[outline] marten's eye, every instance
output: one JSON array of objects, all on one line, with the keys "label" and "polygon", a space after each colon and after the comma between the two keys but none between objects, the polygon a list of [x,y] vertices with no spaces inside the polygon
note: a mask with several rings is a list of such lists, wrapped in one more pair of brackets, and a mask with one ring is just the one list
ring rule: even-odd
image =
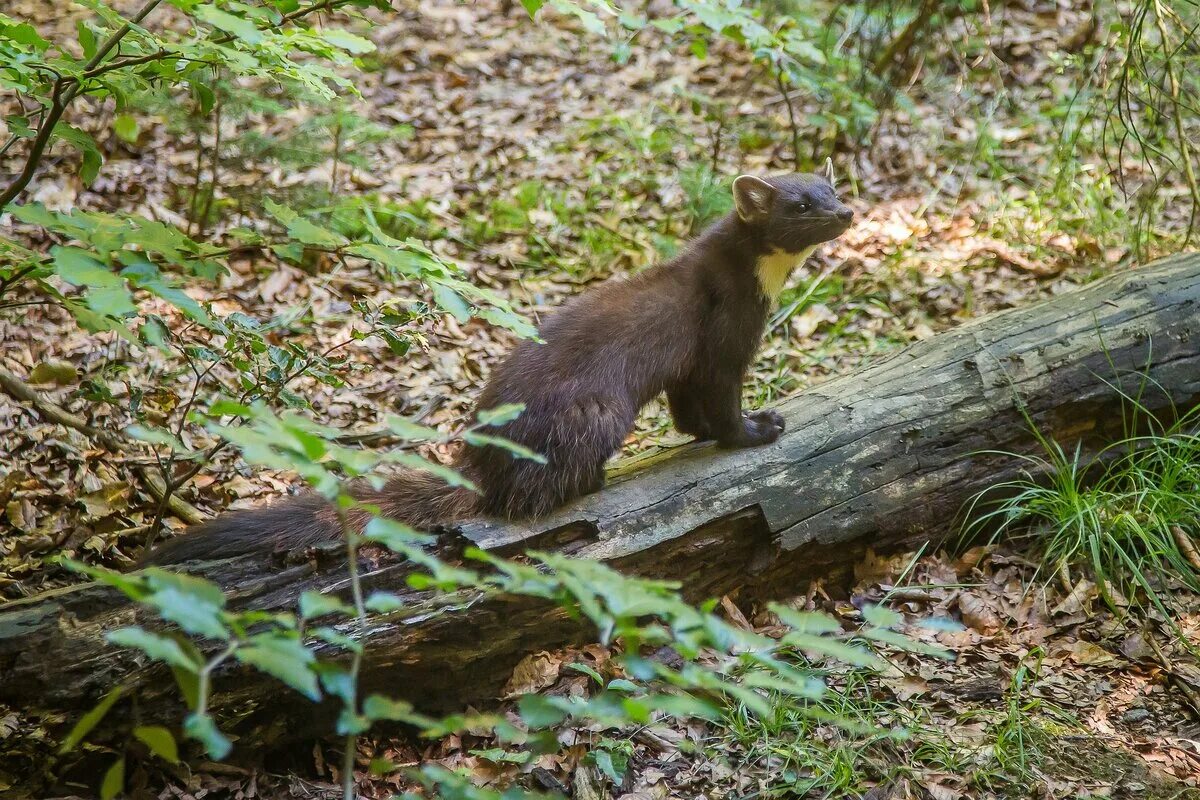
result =
[{"label": "marten's eye", "polygon": [[796,205],[796,210],[801,213],[807,212],[809,209],[809,204],[806,202],[801,202]]}]

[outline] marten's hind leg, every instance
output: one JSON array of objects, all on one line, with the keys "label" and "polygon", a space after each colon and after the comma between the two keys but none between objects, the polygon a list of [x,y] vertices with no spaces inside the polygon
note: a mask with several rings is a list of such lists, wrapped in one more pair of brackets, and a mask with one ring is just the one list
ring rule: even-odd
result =
[{"label": "marten's hind leg", "polygon": [[605,478],[604,467],[609,458],[619,451],[635,420],[635,411],[608,400],[595,398],[574,402],[561,421],[561,428],[547,465],[556,476],[560,491],[553,507],[557,507],[574,498],[599,491],[603,487]]},{"label": "marten's hind leg", "polygon": [[[484,505],[486,513],[513,518],[535,518],[544,515],[577,497],[597,491],[604,485],[604,464],[619,449],[634,423],[636,412],[618,403],[594,398],[572,400],[564,409],[532,415],[529,409],[500,435],[538,451],[545,459],[545,464],[488,451],[486,458],[485,499]],[[520,425],[523,418],[530,427]]]}]

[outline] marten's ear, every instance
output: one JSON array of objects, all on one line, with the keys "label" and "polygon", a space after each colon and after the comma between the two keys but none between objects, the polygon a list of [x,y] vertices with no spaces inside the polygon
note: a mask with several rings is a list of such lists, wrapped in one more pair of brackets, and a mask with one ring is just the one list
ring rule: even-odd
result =
[{"label": "marten's ear", "polygon": [[775,201],[777,190],[772,185],[761,179],[750,175],[742,175],[735,179],[733,186],[733,193],[736,211],[738,215],[745,223],[760,223],[768,217]]},{"label": "marten's ear", "polygon": [[831,187],[834,186],[834,176],[833,163],[831,157],[828,157],[825,166],[825,177]]}]

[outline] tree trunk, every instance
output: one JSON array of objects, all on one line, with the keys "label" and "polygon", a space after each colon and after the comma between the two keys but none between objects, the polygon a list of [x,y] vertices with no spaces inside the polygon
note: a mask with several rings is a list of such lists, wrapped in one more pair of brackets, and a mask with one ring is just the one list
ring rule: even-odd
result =
[{"label": "tree trunk", "polygon": [[[1135,388],[1146,374],[1152,379],[1140,401],[1163,415],[1200,402],[1200,254],[1167,259],[1029,307],[998,313],[919,342],[850,375],[832,379],[781,404],[788,432],[766,448],[729,451],[698,443],[641,458],[624,466],[605,489],[536,524],[470,523],[441,537],[448,555],[471,543],[503,556],[536,549],[601,560],[629,573],[680,580],[692,599],[738,592],[744,597],[802,594],[810,578],[838,576],[868,548],[897,549],[955,534],[963,504],[979,490],[1017,474],[1027,464],[1000,451],[1031,453],[1038,449],[1026,416],[1045,434],[1071,447],[1082,441],[1084,457],[1123,434],[1122,400],[1113,383]],[[517,598],[467,598],[450,606],[406,588],[404,564],[368,569],[367,585],[411,597],[411,609],[372,621],[363,683],[430,708],[456,707],[494,697],[522,655],[591,635],[540,602]],[[104,587],[72,587],[0,607],[0,701],[22,708],[31,717],[79,713],[120,680],[137,690],[141,720],[177,720],[178,696],[167,670],[104,643],[104,631],[136,622],[154,627],[151,617]],[[259,673],[234,666],[216,676],[213,707],[227,727],[260,747],[308,733],[325,724],[305,700]],[[336,554],[289,565],[248,558],[206,564],[197,570],[227,587],[233,607],[291,611],[305,589],[346,595],[349,582]]]}]

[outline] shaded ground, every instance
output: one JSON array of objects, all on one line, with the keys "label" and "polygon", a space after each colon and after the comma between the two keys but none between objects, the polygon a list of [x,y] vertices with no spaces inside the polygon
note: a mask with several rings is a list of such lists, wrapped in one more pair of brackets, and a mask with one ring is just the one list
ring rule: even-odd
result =
[{"label": "shaded ground", "polygon": [[[726,206],[725,187],[735,173],[789,170],[792,157],[785,105],[777,89],[733,46],[723,46],[701,62],[646,30],[630,43],[624,63],[612,59],[613,46],[584,36],[560,19],[532,26],[521,9],[434,1],[403,9],[372,33],[378,45],[353,108],[366,119],[401,130],[346,142],[336,161],[328,140],[295,140],[310,111],[268,108],[253,91],[223,117],[224,160],[208,165],[215,130],[195,127],[184,107],[145,117],[136,146],[107,135],[111,109],[78,121],[98,134],[109,161],[98,183],[85,190],[74,175],[74,155],[59,151],[30,191],[51,208],[138,208],[162,220],[185,221],[197,179],[215,168],[217,190],[208,217],[189,226],[215,236],[234,224],[260,224],[260,195],[339,198],[365,192],[393,204],[392,233],[417,236],[535,319],[589,283],[640,268],[674,251],[701,223]],[[960,656],[953,665],[904,657],[885,677],[832,676],[852,694],[869,699],[869,726],[907,726],[909,741],[876,740],[860,763],[834,727],[782,716],[771,725],[749,722],[732,709],[725,725],[621,731],[563,730],[559,755],[516,765],[484,739],[427,744],[387,739],[364,745],[363,764],[382,753],[405,765],[429,759],[467,768],[485,782],[526,772],[531,785],[570,789],[575,797],[770,797],[821,771],[819,785],[834,796],[879,784],[872,797],[1192,797],[1200,775],[1197,717],[1186,693],[1200,691],[1200,670],[1162,625],[1142,629],[1103,610],[1087,582],[1040,591],[1018,553],[963,556],[923,558],[894,592],[907,560],[863,564],[854,593],[813,588],[807,600],[853,620],[856,602],[883,598],[912,615],[945,614],[965,621],[967,630],[937,636]],[[834,161],[859,222],[794,276],[747,391],[755,405],[979,314],[1056,292],[1133,260],[1109,174],[1097,160],[1057,190],[1049,179],[1056,132],[1049,122],[1063,106],[1072,74],[1054,69],[1064,31],[1077,31],[1087,16],[1049,2],[1004,9],[994,37],[964,21],[946,38],[964,41],[956,57],[932,58],[912,89],[913,105],[884,115],[868,142],[840,142]],[[60,553],[114,566],[128,564],[144,541],[156,505],[131,471],[76,433],[44,421],[0,394],[0,599],[25,596],[72,579],[48,561]],[[510,338],[485,324],[429,315],[413,323],[416,346],[400,359],[377,340],[349,343],[343,388],[300,379],[290,388],[311,402],[315,417],[355,431],[373,431],[385,413],[399,412],[452,430]],[[69,362],[73,378],[38,390],[102,426],[123,427],[132,396],[153,415],[171,420],[195,379],[109,339],[86,334],[52,306],[0,310],[0,364],[23,376],[41,362]],[[309,272],[270,259],[244,257],[203,299],[278,325],[276,335],[321,351],[350,341],[357,298],[409,300],[413,290],[356,266],[313,263]],[[180,493],[205,513],[286,492],[293,476],[252,470],[224,453]],[[203,766],[162,796],[332,796],[319,781]],[[590,678],[562,667],[576,658],[603,672],[606,652],[596,649],[533,657],[514,688],[586,693]],[[629,450],[678,441],[662,408],[652,405],[628,443]],[[587,754],[598,749],[630,757],[620,789]],[[1180,628],[1196,642],[1195,598],[1178,595]],[[331,779],[337,758],[318,745],[308,775]],[[8,14],[47,21],[41,2],[14,0]],[[822,110],[813,99],[794,98],[803,127]],[[365,795],[383,797],[398,786],[363,777]],[[697,93],[719,112],[719,128],[692,107]],[[198,392],[211,397],[234,380],[218,372]],[[195,448],[212,444],[210,433],[188,426],[184,437]],[[19,717],[0,708],[0,744]],[[740,611],[757,630],[772,624],[748,607]],[[69,13],[41,24],[73,29]],[[1124,164],[1126,179],[1144,178],[1138,164]]]}]

